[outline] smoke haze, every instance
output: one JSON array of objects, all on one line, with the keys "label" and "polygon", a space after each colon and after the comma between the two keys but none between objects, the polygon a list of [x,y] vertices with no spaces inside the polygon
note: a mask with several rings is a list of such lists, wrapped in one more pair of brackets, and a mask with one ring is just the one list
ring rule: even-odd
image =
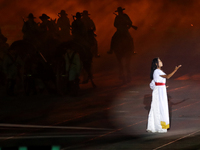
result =
[{"label": "smoke haze", "polygon": [[[22,39],[21,29],[23,24],[23,16],[25,20],[29,13],[33,13],[36,18],[36,22],[40,22],[38,17],[45,13],[53,19],[58,18],[57,14],[63,9],[67,12],[71,22],[73,21],[72,16],[77,12],[81,12],[84,10],[88,10],[91,15],[89,16],[94,20],[97,29],[96,33],[100,52],[104,53],[109,50],[110,40],[116,29],[114,28],[113,24],[115,16],[113,12],[120,6],[126,9],[124,12],[128,14],[134,25],[139,27],[137,31],[130,29],[130,33],[134,39],[135,45],[135,49],[141,57],[137,57],[134,61],[137,62],[142,57],[146,57],[148,61],[151,61],[152,57],[161,56],[166,62],[169,58],[175,61],[169,61],[176,64],[185,59],[182,58],[189,57],[198,59],[200,46],[198,43],[200,32],[199,28],[200,26],[199,16],[200,12],[200,1],[196,0],[56,0],[5,0],[1,0],[0,5],[0,25],[2,32],[8,39],[9,44],[16,40]],[[185,65],[190,66],[191,64],[185,61]]]}]

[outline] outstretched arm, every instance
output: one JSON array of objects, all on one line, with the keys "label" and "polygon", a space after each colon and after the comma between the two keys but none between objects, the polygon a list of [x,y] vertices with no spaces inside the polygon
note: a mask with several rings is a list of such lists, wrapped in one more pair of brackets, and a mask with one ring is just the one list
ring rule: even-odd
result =
[{"label": "outstretched arm", "polygon": [[159,75],[162,77],[168,79],[172,77],[175,73],[182,65],[178,65],[180,66],[176,66],[173,72],[167,75]]}]

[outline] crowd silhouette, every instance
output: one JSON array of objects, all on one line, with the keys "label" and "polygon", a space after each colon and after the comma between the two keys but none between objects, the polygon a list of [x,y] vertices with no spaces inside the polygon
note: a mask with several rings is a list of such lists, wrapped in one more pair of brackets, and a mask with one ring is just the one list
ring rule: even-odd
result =
[{"label": "crowd silhouette", "polygon": [[[47,14],[43,14],[38,18],[42,21],[36,24],[34,14],[30,13],[26,18],[23,18],[24,23],[22,27],[23,39],[14,42],[9,46],[7,43],[7,38],[0,32],[0,49],[1,53],[0,62],[0,76],[1,74],[0,83],[6,90],[6,94],[10,96],[14,96],[18,93],[15,91],[17,83],[20,83],[23,90],[26,95],[35,95],[44,92],[45,90],[49,93],[58,94],[67,94],[75,96],[78,95],[81,71],[84,75],[81,83],[85,84],[91,81],[93,88],[97,87],[93,81],[92,68],[92,61],[94,57],[99,59],[98,44],[95,33],[96,27],[87,10],[83,10],[83,12],[78,12],[73,17],[73,22],[71,23],[65,10],[61,10],[58,14],[58,19],[52,19]],[[118,7],[115,12],[117,12],[114,24],[117,30],[111,40],[111,48],[109,54],[115,53],[119,62],[119,78],[124,82],[131,82],[130,65],[130,60],[134,50],[133,39],[128,31],[132,26],[136,31],[137,27],[133,26],[131,21],[128,15],[124,13],[122,7]],[[124,73],[124,68],[122,64],[123,59],[126,60],[126,72]]]}]

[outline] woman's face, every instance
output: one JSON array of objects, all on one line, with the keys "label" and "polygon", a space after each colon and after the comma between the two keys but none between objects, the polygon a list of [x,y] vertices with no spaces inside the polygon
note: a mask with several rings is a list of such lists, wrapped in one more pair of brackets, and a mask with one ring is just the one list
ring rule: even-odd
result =
[{"label": "woman's face", "polygon": [[158,58],[158,66],[160,69],[163,65],[162,61]]}]

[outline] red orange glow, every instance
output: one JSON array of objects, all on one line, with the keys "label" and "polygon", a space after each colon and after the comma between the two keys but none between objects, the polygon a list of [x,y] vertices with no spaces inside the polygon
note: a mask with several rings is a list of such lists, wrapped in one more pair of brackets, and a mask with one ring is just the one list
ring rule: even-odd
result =
[{"label": "red orange glow", "polygon": [[[192,2],[185,4],[187,2],[177,1],[159,1],[155,3],[146,0],[136,1],[132,1],[128,0],[124,1],[118,0],[112,0],[106,1],[94,0],[96,1],[88,0],[83,2],[79,0],[56,0],[58,1],[49,0],[41,1],[37,0],[33,1],[27,0],[14,1],[10,2],[3,0],[1,3],[1,9],[0,18],[2,19],[0,23],[0,27],[2,28],[2,32],[8,37],[8,42],[10,43],[14,40],[22,38],[21,28],[23,24],[22,17],[26,17],[31,12],[37,17],[36,22],[41,21],[37,18],[43,13],[47,13],[52,19],[57,19],[57,16],[61,9],[65,9],[71,22],[73,20],[71,15],[73,15],[79,11],[88,10],[97,27],[97,33],[99,42],[106,44],[109,40],[115,31],[115,29],[113,26],[114,17],[113,13],[117,7],[121,6],[125,8],[125,12],[129,15],[132,20],[134,25],[138,26],[140,30],[138,34],[132,30],[130,31],[133,36],[138,38],[143,37],[145,33],[146,35],[153,27],[155,32],[170,30],[171,25],[179,28],[184,27],[186,23],[192,19],[196,22],[200,22],[195,18],[198,18],[198,13],[195,8],[198,7],[199,2],[192,3]],[[181,15],[186,11],[191,15]],[[176,13],[173,12],[176,8]],[[193,26],[193,24],[190,25]]]},{"label": "red orange glow", "polygon": [[[143,0],[66,0],[42,0],[44,1],[36,0],[34,2],[31,0],[22,0],[14,1],[1,0],[0,5],[0,19],[1,17],[0,25],[2,32],[8,39],[9,44],[16,40],[22,39],[22,33],[21,31],[23,23],[22,17],[26,18],[29,13],[33,13],[36,18],[35,21],[40,22],[39,16],[45,13],[53,19],[58,19],[58,13],[63,9],[67,12],[70,22],[74,21],[72,15],[87,9],[96,26],[96,33],[100,54],[105,53],[109,50],[111,38],[116,30],[114,26],[114,20],[115,16],[114,13],[118,6],[125,8],[124,13],[128,14],[134,25],[138,27],[137,32],[133,29],[129,30],[135,42],[135,51],[139,57],[135,56],[134,59],[135,62],[140,61],[141,57],[142,56],[146,58],[145,60],[151,62],[152,57],[156,57],[160,56],[164,61],[169,57],[175,61],[173,62],[181,63],[185,67],[181,62],[183,57],[179,57],[179,50],[181,50],[183,55],[191,58],[194,56],[198,56],[199,52],[199,47],[192,43],[181,47],[181,45],[186,44],[195,40],[199,39],[200,32],[198,28],[200,26],[199,11],[199,7],[200,1],[170,0],[155,1]],[[133,70],[137,70],[142,67],[134,65]],[[144,66],[148,68],[142,70],[146,70],[150,67],[144,62]],[[186,42],[180,41],[180,39],[185,39]],[[109,61],[111,56],[103,56],[105,57],[109,57]],[[106,60],[104,66],[107,65]],[[169,65],[167,61],[165,65]],[[191,66],[188,62],[187,66]],[[146,71],[147,75],[150,72]],[[191,27],[191,21],[193,26]],[[190,53],[192,49],[193,53]]]}]

